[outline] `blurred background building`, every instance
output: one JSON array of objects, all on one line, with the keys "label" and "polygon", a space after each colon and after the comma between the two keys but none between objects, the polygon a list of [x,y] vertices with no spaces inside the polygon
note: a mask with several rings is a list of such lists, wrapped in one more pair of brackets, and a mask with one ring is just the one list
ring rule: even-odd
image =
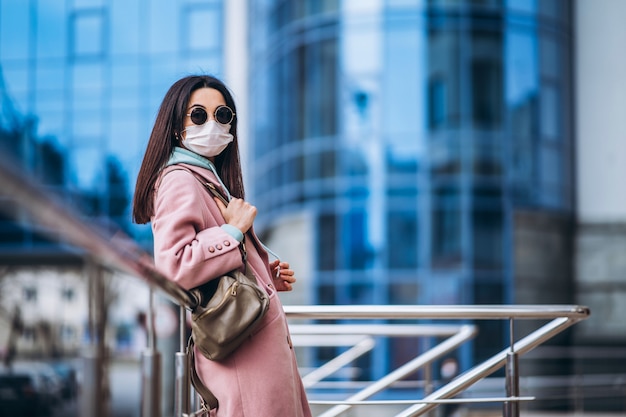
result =
[{"label": "blurred background building", "polygon": [[[290,240],[302,234],[280,225],[301,214],[303,231],[311,230],[308,253],[312,256],[311,302],[322,304],[469,304],[562,303],[574,301],[570,246],[574,216],[573,148],[570,61],[572,41],[570,1],[345,1],[309,2],[269,1],[252,3],[251,38],[252,73],[250,85],[254,155],[255,199],[269,234],[290,247]],[[500,323],[484,324],[473,355],[480,359],[498,343],[506,344]],[[372,362],[373,373],[394,365],[407,347],[392,345]],[[527,258],[534,248],[541,250],[533,260]]]},{"label": "blurred background building", "polygon": [[[0,76],[2,148],[29,173],[78,207],[80,211],[105,227],[128,232],[147,248],[151,247],[151,228],[132,226],[129,213],[134,182],[160,101],[174,79],[190,72],[205,71],[223,75],[224,61],[224,6],[222,1],[139,1],[79,0],[63,2],[2,0],[0,4]],[[27,227],[3,217],[1,223],[0,259],[14,272],[40,264],[33,274],[37,276],[45,275],[50,265],[70,266],[75,273],[83,274],[82,260],[43,236],[43,231]],[[33,284],[21,279],[25,301],[37,299],[37,289],[27,290]],[[127,325],[135,325],[133,314],[126,314]],[[35,309],[35,316],[47,317],[45,311]],[[6,297],[15,300],[12,292],[3,291]],[[39,289],[39,299],[43,298],[44,289]],[[79,325],[75,333],[83,333]]]},{"label": "blurred background building", "polygon": [[[592,308],[592,317],[536,354],[528,368],[533,374],[626,373],[626,302],[626,193],[623,189],[626,121],[623,81],[626,4],[619,0],[183,0],[66,0],[0,0],[0,147],[26,170],[103,226],[124,231],[151,251],[151,229],[131,224],[129,207],[134,182],[160,101],[172,82],[189,73],[210,73],[222,78],[233,90],[238,107],[248,196],[259,209],[257,233],[299,272],[298,290],[283,296],[286,303],[311,304],[585,304]],[[1,303],[8,316],[16,303],[45,302],[44,277],[73,275],[58,290],[58,305],[68,306],[67,289],[81,293],[79,281],[85,267],[80,257],[27,223],[0,218]],[[113,349],[122,349],[147,302],[145,288],[138,286],[131,291],[115,287],[112,319]],[[415,342],[393,341],[359,362],[362,379],[377,378],[415,354]],[[480,337],[458,354],[462,369],[507,345],[503,323],[480,323]],[[65,316],[48,315],[56,332],[69,338]],[[84,339],[84,326],[74,317],[72,347]],[[324,349],[307,353],[308,361],[322,361],[330,352]],[[598,408],[625,407],[600,400]],[[35,343],[22,340],[23,349],[36,349]],[[77,302],[76,311],[84,311],[84,302]]]}]

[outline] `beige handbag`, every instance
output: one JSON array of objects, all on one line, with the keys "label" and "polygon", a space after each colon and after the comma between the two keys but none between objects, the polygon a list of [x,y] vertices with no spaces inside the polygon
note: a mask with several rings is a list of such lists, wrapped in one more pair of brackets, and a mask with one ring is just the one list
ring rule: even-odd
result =
[{"label": "beige handbag", "polygon": [[[199,415],[219,406],[219,402],[212,392],[203,384],[195,369],[194,350],[194,343],[202,354],[210,360],[217,361],[222,360],[240,346],[254,331],[269,308],[269,298],[267,294],[256,282],[254,277],[236,270],[199,287],[192,289],[191,293],[197,298],[198,303],[192,310],[192,320],[191,324],[192,332],[188,347],[190,357],[191,381],[196,391],[202,397],[202,408]],[[250,271],[246,261],[246,272]]]},{"label": "beige handbag", "polygon": [[[264,289],[259,286],[244,258],[246,274],[236,270],[191,290],[198,303],[192,310],[192,319],[191,324],[193,340],[199,351],[210,360],[217,361],[224,359],[252,334],[268,310],[269,306],[269,298]],[[245,259],[245,249],[241,250]]]}]

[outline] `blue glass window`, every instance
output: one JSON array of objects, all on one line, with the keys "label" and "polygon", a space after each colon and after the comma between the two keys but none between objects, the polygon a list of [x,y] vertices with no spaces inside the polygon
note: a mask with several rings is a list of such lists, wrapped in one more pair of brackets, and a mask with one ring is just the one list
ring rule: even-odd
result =
[{"label": "blue glass window", "polygon": [[223,37],[222,33],[223,29],[223,20],[221,10],[217,7],[196,7],[186,9],[184,26],[186,29],[186,35],[184,42],[183,49],[191,52],[212,51],[218,52],[223,44]]},{"label": "blue glass window", "polygon": [[318,219],[318,224],[315,230],[318,230],[317,259],[318,268],[323,271],[332,270],[337,267],[337,238],[336,234],[337,226],[337,220],[335,214],[321,214]]},{"label": "blue glass window", "polygon": [[499,55],[494,59],[477,59],[472,64],[472,94],[473,102],[472,111],[474,124],[478,128],[488,128],[490,129],[499,128],[502,122],[502,102],[503,104],[502,71]]},{"label": "blue glass window", "polygon": [[434,130],[438,128],[445,127],[445,123],[448,117],[447,93],[446,83],[444,79],[439,77],[433,77],[429,83],[428,105],[429,113],[429,128]]},{"label": "blue glass window", "polygon": [[473,238],[472,247],[475,267],[481,269],[500,269],[503,265],[504,237],[503,212],[495,207],[495,204],[491,203],[491,209],[475,209],[472,214],[472,222]]},{"label": "blue glass window", "polygon": [[559,104],[560,102],[558,91],[554,86],[549,84],[542,87],[540,95],[540,108],[541,112],[540,121],[541,119],[540,131],[543,138],[550,140],[559,140],[561,137],[561,130],[560,125],[561,113]]},{"label": "blue glass window", "polygon": [[68,44],[67,39],[67,34],[65,22],[66,17],[65,2],[54,2],[54,6],[51,2],[39,2],[36,12],[36,27],[35,32],[30,36],[36,36],[37,54],[38,58],[63,58],[67,56],[66,49]]},{"label": "blue glass window", "polygon": [[395,204],[390,206],[395,207],[407,207],[404,209],[393,209],[388,212],[386,221],[387,225],[387,260],[389,269],[403,269],[416,268],[418,265],[418,241],[419,237],[416,204],[405,204]]},{"label": "blue glass window", "polygon": [[0,57],[2,60],[27,59],[29,52],[28,44],[30,27],[29,20],[29,14],[30,2],[24,1],[2,1],[0,4]]},{"label": "blue glass window", "polygon": [[[141,7],[139,2],[130,2],[112,1],[109,10],[114,29],[110,32],[111,46],[111,54],[115,55],[128,54],[133,58],[137,59],[136,54],[141,50],[146,48],[147,44],[146,40],[140,35],[146,24],[141,23],[147,21],[142,13]],[[121,55],[114,62],[114,64],[120,61]],[[117,30],[117,28],[125,28],[122,30]]]},{"label": "blue glass window", "polygon": [[452,187],[442,187],[434,191],[432,198],[433,202],[431,227],[432,239],[432,262],[434,267],[445,267],[458,266],[461,261],[461,233],[462,229],[461,216],[461,210],[458,190]]},{"label": "blue glass window", "polygon": [[343,236],[345,252],[347,253],[346,266],[352,270],[363,270],[372,264],[374,254],[368,243],[369,241],[367,231],[367,214],[362,210],[354,210],[350,212],[344,217],[343,224]]},{"label": "blue glass window", "polygon": [[72,49],[72,56],[77,59],[84,58],[102,58],[105,52],[105,15],[103,10],[97,9],[88,9],[75,12],[70,19],[70,29]]}]

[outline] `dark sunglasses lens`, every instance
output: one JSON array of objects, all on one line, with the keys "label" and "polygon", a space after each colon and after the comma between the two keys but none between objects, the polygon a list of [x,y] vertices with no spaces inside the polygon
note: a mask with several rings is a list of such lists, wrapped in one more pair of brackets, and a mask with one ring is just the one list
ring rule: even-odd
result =
[{"label": "dark sunglasses lens", "polygon": [[197,125],[201,125],[205,123],[208,117],[207,113],[204,109],[200,108],[195,108],[190,112],[190,117],[192,122]]},{"label": "dark sunglasses lens", "polygon": [[225,106],[219,106],[215,111],[215,117],[216,121],[222,124],[228,124],[232,121],[233,117],[233,113],[231,109],[229,107]]}]

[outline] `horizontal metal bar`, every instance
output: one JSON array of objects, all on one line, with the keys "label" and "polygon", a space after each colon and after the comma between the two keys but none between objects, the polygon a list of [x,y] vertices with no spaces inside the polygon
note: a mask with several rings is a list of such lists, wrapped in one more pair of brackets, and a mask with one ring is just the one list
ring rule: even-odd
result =
[{"label": "horizontal metal bar", "polygon": [[588,307],[576,305],[513,305],[509,306],[495,305],[353,305],[326,305],[310,306],[284,306],[285,311],[290,319],[391,319],[507,319],[511,318],[522,319],[539,319],[570,318],[583,319],[589,317],[590,311]]},{"label": "horizontal metal bar", "polygon": [[418,324],[408,325],[384,324],[314,324],[310,325],[290,324],[290,333],[293,335],[313,335],[322,336],[339,335],[343,336],[350,335],[357,335],[361,336],[366,335],[405,337],[425,336],[446,337],[457,333],[464,327],[461,325],[449,325],[445,324],[435,325]]},{"label": "horizontal metal bar", "polygon": [[462,398],[431,400],[380,400],[354,401],[310,400],[309,403],[319,405],[401,405],[426,404],[454,404],[477,403],[513,402],[532,401],[537,397],[527,396],[521,397],[508,397]]},{"label": "horizontal metal bar", "polygon": [[338,347],[353,346],[362,341],[370,338],[369,336],[361,335],[326,335],[322,337],[319,335],[309,335],[301,334],[297,335],[291,334],[292,343],[296,346],[300,347],[309,346],[313,346],[317,347],[328,346]]},{"label": "horizontal metal bar", "polygon": [[[315,384],[315,389],[354,391],[362,389],[376,382],[372,380],[363,381],[349,380],[333,380],[329,381],[321,381]],[[391,383],[388,387],[391,387],[401,389],[414,389],[423,388],[427,384],[427,380],[402,380]],[[353,373],[361,371],[363,368],[355,367],[344,367],[343,370],[347,370]],[[301,368],[301,374],[304,374],[312,369],[316,369],[317,368],[305,367]]]}]

